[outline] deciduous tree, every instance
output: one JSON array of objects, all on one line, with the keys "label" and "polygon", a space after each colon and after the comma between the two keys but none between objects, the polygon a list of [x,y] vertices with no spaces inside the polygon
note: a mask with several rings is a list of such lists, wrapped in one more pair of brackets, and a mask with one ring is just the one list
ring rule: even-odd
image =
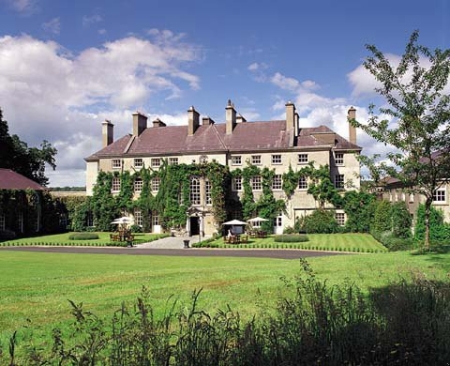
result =
[{"label": "deciduous tree", "polygon": [[[450,99],[448,92],[448,85],[450,69],[450,50],[430,49],[418,43],[419,32],[414,30],[398,65],[387,57],[374,45],[366,45],[371,54],[364,62],[364,66],[378,82],[377,93],[384,98],[386,105],[376,112],[374,104],[369,107],[370,116],[367,125],[354,120],[349,122],[362,129],[370,136],[378,141],[395,148],[395,152],[386,155],[396,168],[390,169],[384,166],[386,173],[400,180],[406,189],[425,196],[425,224],[426,228],[424,244],[428,249],[430,236],[429,227],[430,210],[436,190],[448,182],[450,177]],[[384,120],[380,115],[388,116]]]}]

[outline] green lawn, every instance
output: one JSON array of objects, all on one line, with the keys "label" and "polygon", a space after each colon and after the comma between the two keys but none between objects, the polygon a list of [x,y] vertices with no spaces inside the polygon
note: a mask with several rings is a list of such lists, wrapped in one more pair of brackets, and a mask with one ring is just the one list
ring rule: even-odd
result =
[{"label": "green lawn", "polygon": [[[95,246],[103,246],[111,243],[110,237],[110,233],[106,232],[96,232],[100,239],[78,240],[69,240],[69,236],[74,233],[70,232],[66,233],[31,237],[21,238],[3,242],[0,242],[0,246],[15,246],[38,245],[61,245],[84,246],[88,245]],[[136,242],[150,242],[159,238],[168,236],[168,234],[158,234],[136,233],[134,235]]]},{"label": "green lawn", "polygon": [[237,244],[224,244],[223,237],[211,242],[211,245],[219,247],[230,248],[275,248],[327,250],[350,252],[363,252],[370,253],[385,252],[388,250],[370,235],[366,234],[346,233],[348,234],[308,234],[309,241],[298,243],[282,243],[274,241],[274,236],[270,236],[266,238],[250,238],[248,243],[236,245]]},{"label": "green lawn", "polygon": [[[210,312],[224,308],[228,304],[247,319],[253,315],[273,306],[283,289],[281,278],[293,279],[300,271],[299,261],[274,259],[214,257],[207,258],[148,256],[67,254],[16,252],[9,251],[5,248],[0,251],[0,264],[2,279],[0,286],[0,339],[11,335],[12,331],[27,325],[29,318],[36,333],[44,332],[48,335],[56,324],[64,324],[70,321],[69,299],[77,303],[83,302],[85,308],[108,318],[118,309],[123,301],[130,303],[139,295],[142,286],[147,286],[156,315],[161,314],[166,307],[168,298],[179,298],[181,304],[187,304],[193,290],[202,288],[203,292],[200,298],[200,307]],[[413,255],[407,252],[347,255],[307,259],[318,276],[333,284],[347,280],[356,283],[365,289],[387,285],[391,280],[420,273],[428,278],[444,279],[450,273],[450,254]]]}]

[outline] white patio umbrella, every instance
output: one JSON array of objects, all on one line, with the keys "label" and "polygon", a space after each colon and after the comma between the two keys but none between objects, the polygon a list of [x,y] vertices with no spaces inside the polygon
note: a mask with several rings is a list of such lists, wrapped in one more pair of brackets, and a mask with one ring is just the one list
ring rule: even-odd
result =
[{"label": "white patio umbrella", "polygon": [[256,218],[249,219],[248,222],[252,223],[257,222],[261,222],[270,221],[267,219],[259,217],[254,217]]},{"label": "white patio umbrella", "polygon": [[129,217],[123,216],[125,217],[122,217],[115,219],[114,220],[111,224],[124,225],[132,224],[133,222],[133,220]]},{"label": "white patio umbrella", "polygon": [[225,222],[221,225],[237,225],[235,226],[241,225],[245,225],[248,223],[238,220],[235,219],[227,222]]}]

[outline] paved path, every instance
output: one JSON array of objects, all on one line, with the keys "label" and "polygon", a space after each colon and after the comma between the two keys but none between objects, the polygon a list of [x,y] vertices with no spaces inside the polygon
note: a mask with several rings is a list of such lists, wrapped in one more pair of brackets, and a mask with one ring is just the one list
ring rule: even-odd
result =
[{"label": "paved path", "polygon": [[17,247],[0,247],[0,250],[60,253],[89,254],[105,254],[128,255],[150,255],[173,256],[220,257],[254,257],[265,258],[288,259],[296,259],[308,257],[315,257],[341,255],[345,253],[317,251],[279,249],[210,249],[184,248],[184,240],[190,240],[190,244],[200,241],[198,237],[170,237],[151,242],[138,245],[132,248],[102,247],[73,247],[33,246],[27,247],[23,246]]}]

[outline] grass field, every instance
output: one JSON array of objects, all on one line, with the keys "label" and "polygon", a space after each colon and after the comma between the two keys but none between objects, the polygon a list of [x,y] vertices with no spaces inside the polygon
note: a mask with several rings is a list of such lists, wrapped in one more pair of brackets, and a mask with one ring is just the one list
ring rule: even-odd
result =
[{"label": "grass field", "polygon": [[[50,334],[51,329],[58,324],[63,326],[71,321],[68,298],[76,303],[82,302],[85,308],[109,319],[113,313],[124,301],[130,304],[139,296],[142,285],[148,288],[156,315],[161,314],[167,306],[167,300],[178,298],[180,306],[187,304],[193,289],[203,289],[200,299],[200,307],[212,313],[228,304],[246,318],[272,307],[283,290],[281,278],[293,279],[300,271],[299,262],[290,260],[247,258],[212,258],[101,255],[13,252],[6,249],[0,250],[0,265],[2,276],[0,287],[0,337],[4,340],[16,330],[28,325],[30,320],[35,332]],[[388,253],[351,255],[317,258],[308,260],[319,278],[327,279],[330,284],[341,283],[346,280],[357,284],[365,289],[387,285],[392,280],[420,273],[428,278],[442,279],[450,274],[450,254],[414,255],[408,252]]]},{"label": "grass field", "polygon": [[223,238],[216,239],[210,243],[214,246],[226,248],[233,248],[237,247],[242,248],[278,248],[324,250],[351,252],[365,252],[370,253],[385,252],[388,250],[370,235],[366,234],[347,233],[345,234],[308,234],[308,241],[299,243],[290,243],[274,242],[272,235],[266,238],[250,238],[248,243],[236,245],[237,244],[225,244]]},{"label": "grass field", "polygon": [[[80,240],[70,240],[69,236],[74,233],[70,232],[69,233],[65,233],[32,237],[20,238],[3,242],[0,242],[0,246],[16,246],[39,245],[61,245],[84,246],[103,246],[111,243],[110,237],[110,233],[106,232],[95,232],[99,237],[98,239]],[[159,239],[159,238],[168,236],[168,234],[158,234],[138,233],[134,233],[135,241],[140,243],[149,242]]]}]

